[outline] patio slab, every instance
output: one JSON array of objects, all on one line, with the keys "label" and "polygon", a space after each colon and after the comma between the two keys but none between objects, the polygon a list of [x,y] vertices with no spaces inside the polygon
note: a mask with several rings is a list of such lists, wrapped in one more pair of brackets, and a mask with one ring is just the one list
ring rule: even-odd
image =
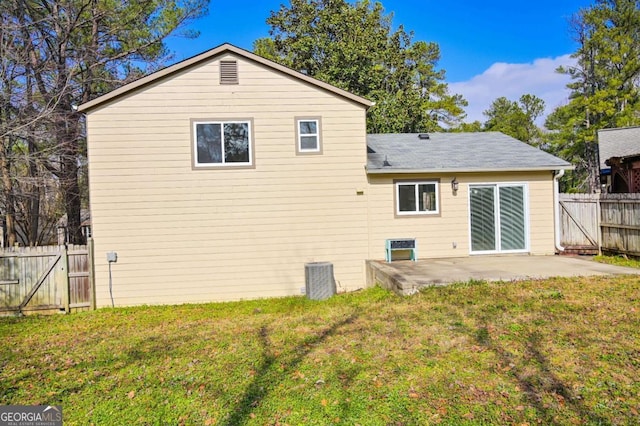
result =
[{"label": "patio slab", "polygon": [[457,282],[466,282],[472,280],[499,281],[513,281],[531,279],[538,279],[562,276],[563,277],[605,275],[640,274],[640,270],[631,268],[605,264],[593,261],[591,257],[578,256],[479,256],[460,258],[422,259],[416,262],[408,261],[395,261],[388,263],[384,261],[373,260],[367,261],[367,285],[371,286],[377,283],[402,295],[408,295],[417,292],[421,286],[445,285]]}]

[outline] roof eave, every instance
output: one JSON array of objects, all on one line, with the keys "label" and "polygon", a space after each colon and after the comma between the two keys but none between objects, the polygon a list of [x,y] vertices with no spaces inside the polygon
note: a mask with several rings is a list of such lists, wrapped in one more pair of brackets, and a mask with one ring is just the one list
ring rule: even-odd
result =
[{"label": "roof eave", "polygon": [[372,101],[326,83],[269,60],[261,57],[250,52],[227,43],[219,46],[155,72],[125,85],[106,94],[78,106],[78,111],[86,113],[93,109],[128,93],[134,90],[145,86],[203,61],[219,55],[225,52],[230,52],[266,66],[325,90],[362,105],[368,108],[374,104]]},{"label": "roof eave", "polygon": [[423,169],[402,169],[396,168],[374,169],[366,168],[367,174],[425,174],[448,173],[478,173],[501,172],[517,172],[538,171],[575,170],[575,166],[571,165],[560,165],[554,166],[550,165],[548,166],[529,167],[489,168],[471,168],[465,169],[461,168]]},{"label": "roof eave", "polygon": [[608,128],[598,130],[598,133],[604,132],[608,132],[624,130],[633,129],[640,129],[640,126],[628,126],[624,127]]}]

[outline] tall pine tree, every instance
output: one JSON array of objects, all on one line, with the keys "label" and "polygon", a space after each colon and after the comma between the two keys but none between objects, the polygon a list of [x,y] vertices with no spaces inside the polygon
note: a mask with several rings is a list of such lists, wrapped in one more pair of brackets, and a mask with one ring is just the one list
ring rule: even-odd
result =
[{"label": "tall pine tree", "polygon": [[536,119],[539,118],[544,111],[544,101],[534,95],[526,94],[521,96],[518,101],[511,101],[504,97],[496,98],[488,110],[484,111],[484,115],[488,118],[483,127],[483,131],[500,131],[517,139],[535,146],[540,145],[541,131],[535,123]]},{"label": "tall pine tree", "polygon": [[576,170],[568,176],[564,189],[593,192],[599,187],[599,170],[597,136],[598,129],[640,125],[640,0],[597,0],[594,5],[577,13],[572,20],[572,29],[579,47],[572,56],[576,61],[576,66],[560,68],[559,72],[569,75],[573,81],[567,86],[571,91],[569,103],[558,108],[546,119],[546,127],[552,131],[548,136],[548,142],[554,152],[576,165]]}]

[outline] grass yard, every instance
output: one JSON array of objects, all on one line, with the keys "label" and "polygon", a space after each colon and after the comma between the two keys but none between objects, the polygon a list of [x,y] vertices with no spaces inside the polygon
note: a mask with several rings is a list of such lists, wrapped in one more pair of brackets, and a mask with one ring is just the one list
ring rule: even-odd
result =
[{"label": "grass yard", "polygon": [[65,424],[128,425],[134,424],[255,425],[288,425],[561,424],[639,424],[640,414],[640,278],[628,276],[612,278],[555,279],[517,283],[466,283],[443,288],[431,288],[405,299],[378,288],[337,296],[326,302],[313,302],[300,297],[236,303],[109,309],[72,315],[0,319],[0,404],[62,404]]},{"label": "grass yard", "polygon": [[620,266],[636,268],[640,268],[640,260],[637,258],[632,258],[625,256],[617,255],[619,256],[608,256],[602,255],[600,256],[595,256],[594,260],[598,262],[610,264]]}]

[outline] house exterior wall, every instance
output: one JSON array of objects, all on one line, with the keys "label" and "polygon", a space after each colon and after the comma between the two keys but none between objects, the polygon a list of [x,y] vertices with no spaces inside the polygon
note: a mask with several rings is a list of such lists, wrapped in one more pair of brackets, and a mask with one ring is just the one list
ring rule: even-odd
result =
[{"label": "house exterior wall", "polygon": [[[385,240],[393,238],[416,238],[418,258],[464,257],[470,255],[469,192],[469,185],[493,183],[526,183],[527,187],[529,216],[529,253],[536,255],[554,254],[555,250],[554,243],[553,175],[550,171],[537,172],[483,173],[432,174],[402,174],[394,175],[382,174],[369,176],[368,198],[369,224],[369,256],[373,259],[385,259]],[[439,214],[425,215],[397,216],[395,202],[395,180],[421,181],[440,180],[439,207]],[[455,195],[452,190],[451,182],[455,177],[459,183],[459,189]]]},{"label": "house exterior wall", "polygon": [[[243,299],[300,294],[305,284],[305,262],[332,261],[339,290],[352,290],[364,286],[364,263],[368,256],[366,152],[365,107],[236,55],[225,53],[145,86],[92,110],[87,116],[89,174],[95,258],[97,306],[110,305],[107,252],[116,251],[119,259],[112,266],[113,297],[116,305],[160,304]],[[193,169],[192,119],[251,119],[255,162],[253,168]],[[295,117],[317,117],[321,119],[322,155],[296,155]],[[238,61],[239,85],[219,85],[219,59],[234,59]]]}]

